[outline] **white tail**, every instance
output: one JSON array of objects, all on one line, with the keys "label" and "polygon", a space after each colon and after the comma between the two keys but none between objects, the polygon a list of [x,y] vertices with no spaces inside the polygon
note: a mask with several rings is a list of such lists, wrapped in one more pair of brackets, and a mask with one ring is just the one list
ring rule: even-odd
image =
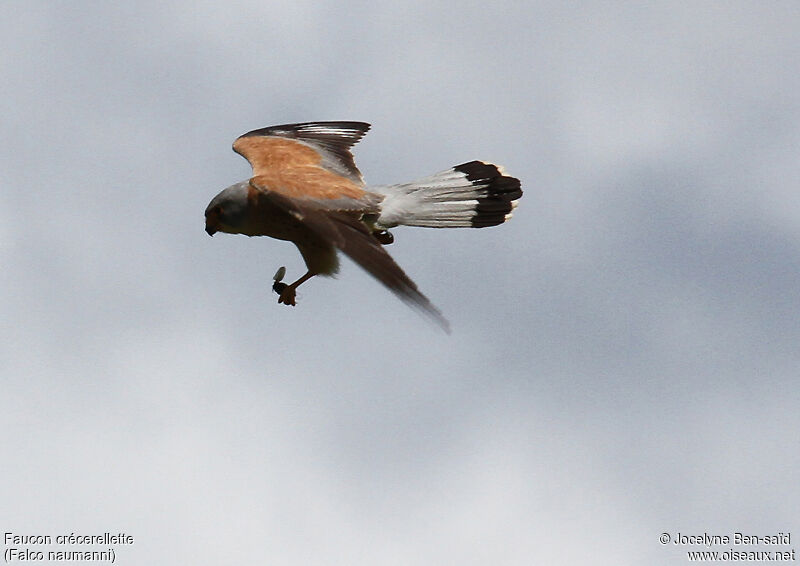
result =
[{"label": "white tail", "polygon": [[502,169],[494,164],[472,161],[410,183],[379,187],[369,187],[369,190],[385,195],[380,205],[381,212],[375,223],[376,227],[383,229],[401,225],[442,228],[449,227],[484,227],[498,225],[509,219],[522,194],[519,180],[503,174]]}]

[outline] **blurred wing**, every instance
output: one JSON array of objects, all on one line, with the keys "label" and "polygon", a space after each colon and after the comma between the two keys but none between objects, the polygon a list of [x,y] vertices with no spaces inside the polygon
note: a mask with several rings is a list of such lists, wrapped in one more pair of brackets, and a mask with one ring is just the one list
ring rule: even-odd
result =
[{"label": "blurred wing", "polygon": [[292,199],[280,193],[261,191],[263,196],[287,211],[315,233],[341,250],[406,303],[422,312],[448,333],[450,332],[449,324],[438,309],[421,293],[416,285],[386,251],[361,221],[361,213],[347,210],[333,210],[322,208],[314,201]]},{"label": "blurred wing", "polygon": [[251,131],[239,137],[233,144],[233,149],[247,159],[253,167],[253,176],[271,175],[277,172],[295,168],[312,167],[318,168],[345,179],[361,188],[364,184],[362,176],[355,164],[350,148],[360,140],[370,128],[369,123],[336,121],[334,122],[313,122],[273,126]]}]

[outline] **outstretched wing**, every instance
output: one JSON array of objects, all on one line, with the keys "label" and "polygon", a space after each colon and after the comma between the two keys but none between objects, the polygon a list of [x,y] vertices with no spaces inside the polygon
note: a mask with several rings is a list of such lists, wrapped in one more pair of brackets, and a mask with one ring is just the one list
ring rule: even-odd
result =
[{"label": "outstretched wing", "polygon": [[267,198],[274,204],[284,209],[308,228],[346,254],[402,300],[420,311],[449,333],[450,329],[448,322],[441,313],[418,288],[380,244],[361,220],[362,212],[344,209],[332,210],[315,200],[294,199],[278,192],[264,190],[258,187],[261,198]]},{"label": "outstretched wing", "polygon": [[344,121],[331,121],[329,122],[313,122],[273,126],[251,131],[239,137],[233,144],[233,149],[247,159],[253,167],[253,176],[271,175],[278,171],[284,171],[298,168],[315,167],[347,180],[359,187],[364,185],[362,176],[355,164],[350,148],[366,134],[370,127],[368,123]]}]

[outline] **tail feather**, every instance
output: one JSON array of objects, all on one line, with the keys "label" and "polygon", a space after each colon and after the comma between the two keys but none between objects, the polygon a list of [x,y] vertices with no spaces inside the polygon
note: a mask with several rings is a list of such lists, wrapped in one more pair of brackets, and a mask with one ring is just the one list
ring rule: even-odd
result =
[{"label": "tail feather", "polygon": [[371,187],[371,189],[384,195],[376,225],[381,228],[388,228],[399,225],[430,227],[484,227],[498,225],[508,220],[522,195],[520,181],[516,178],[505,175],[502,169],[494,164],[472,161],[410,183],[381,187]]}]

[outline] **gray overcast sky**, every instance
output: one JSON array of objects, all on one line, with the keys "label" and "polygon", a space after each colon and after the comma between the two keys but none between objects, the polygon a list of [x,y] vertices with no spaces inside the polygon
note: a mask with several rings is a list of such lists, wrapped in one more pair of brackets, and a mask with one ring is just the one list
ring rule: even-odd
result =
[{"label": "gray overcast sky", "polygon": [[[126,532],[136,537],[133,547],[117,547],[117,564],[682,564],[690,547],[659,544],[660,533],[791,533],[800,538],[800,415],[800,186],[800,8],[796,2],[527,3],[223,2],[7,2],[0,5],[0,293],[0,427],[3,433],[0,529],[35,534]],[[359,119],[374,125],[355,153],[368,183],[408,181],[471,159],[496,160],[521,179],[526,193],[512,223],[487,230],[397,229],[391,253],[450,320],[454,334],[444,336],[347,260],[337,280],[318,279],[302,286],[296,309],[278,306],[269,279],[280,264],[295,278],[303,268],[295,247],[279,241],[203,233],[203,209],[219,189],[249,176],[249,165],[229,149],[234,137],[251,129],[292,121]]]}]

